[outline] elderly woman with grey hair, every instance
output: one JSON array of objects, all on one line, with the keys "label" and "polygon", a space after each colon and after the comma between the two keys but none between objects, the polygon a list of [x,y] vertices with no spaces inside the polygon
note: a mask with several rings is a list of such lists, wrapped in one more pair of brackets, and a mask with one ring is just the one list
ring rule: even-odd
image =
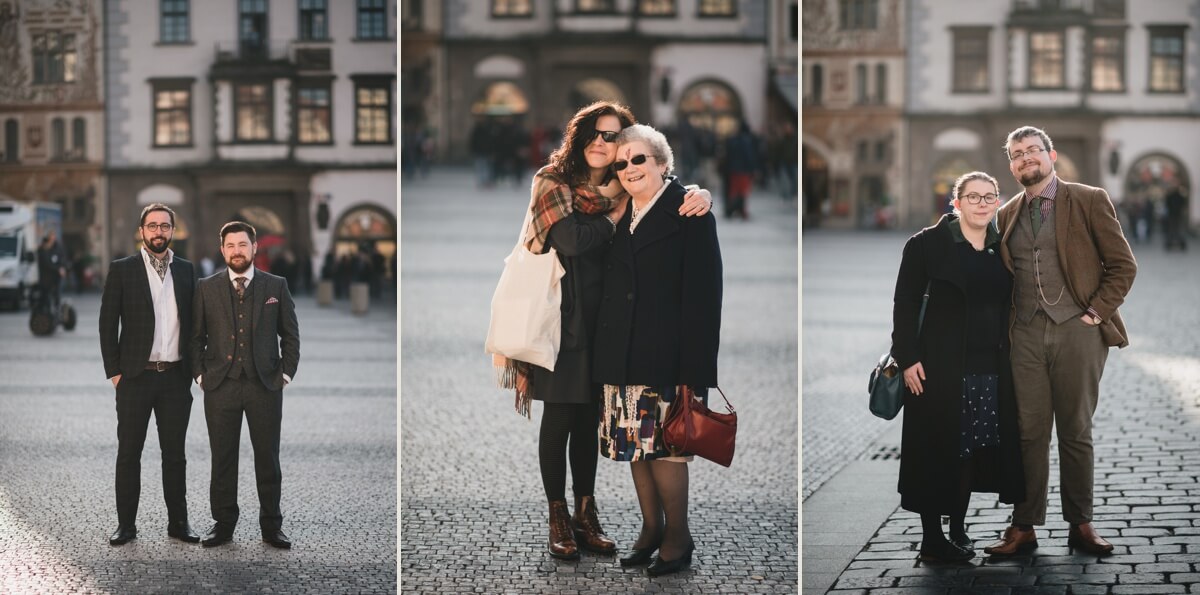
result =
[{"label": "elderly woman with grey hair", "polygon": [[600,431],[601,454],[615,461],[629,461],[642,515],[642,529],[630,555],[621,559],[622,566],[646,565],[659,550],[646,572],[653,577],[689,568],[695,546],[688,525],[688,453],[672,452],[663,440],[662,424],[674,399],[706,395],[707,388],[716,386],[722,291],[722,266],[714,216],[685,217],[677,214],[686,190],[675,180],[666,178],[674,166],[673,154],[663,134],[648,126],[636,125],[624,129],[617,138],[617,160],[612,165],[623,188],[632,196],[629,207],[619,220],[606,260],[604,291],[594,346],[593,379],[604,385]]}]

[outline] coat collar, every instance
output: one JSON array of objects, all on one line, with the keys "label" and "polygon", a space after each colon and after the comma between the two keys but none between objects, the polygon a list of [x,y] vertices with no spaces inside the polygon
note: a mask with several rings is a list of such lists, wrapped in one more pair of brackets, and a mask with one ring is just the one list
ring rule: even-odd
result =
[{"label": "coat collar", "polygon": [[678,232],[682,225],[678,211],[686,191],[676,180],[670,180],[653,208],[649,210],[639,222],[636,230],[632,235],[633,252],[637,252],[646,246],[674,233]]}]

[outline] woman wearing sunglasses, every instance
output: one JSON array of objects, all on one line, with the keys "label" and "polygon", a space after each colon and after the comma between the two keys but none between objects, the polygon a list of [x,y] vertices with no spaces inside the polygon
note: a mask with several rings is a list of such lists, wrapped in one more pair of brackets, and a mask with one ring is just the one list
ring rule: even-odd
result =
[{"label": "woman wearing sunglasses", "polygon": [[[1009,356],[1008,325],[1013,278],[1000,259],[1000,236],[993,220],[1000,203],[997,180],[984,172],[971,172],[958,178],[953,188],[953,213],[911,237],[905,244],[894,295],[893,351],[906,387],[899,486],[902,508],[921,515],[922,535],[919,559],[927,563],[969,561],[976,553],[963,524],[972,492],[995,492],[1003,503],[1014,503],[1024,497],[1024,483]],[[922,324],[917,323],[927,287],[929,295]],[[941,516],[950,517],[948,541],[942,529]]]},{"label": "woman wearing sunglasses", "polygon": [[668,176],[673,168],[673,154],[663,134],[648,126],[636,125],[625,128],[617,138],[617,159],[613,166],[624,189],[632,196],[629,207],[616,223],[616,233],[606,259],[604,286],[594,353],[594,379],[604,384],[600,438],[602,455],[614,460],[629,462],[643,520],[640,532],[630,554],[620,560],[623,567],[650,563],[646,573],[653,577],[689,568],[695,546],[688,524],[688,454],[671,452],[662,439],[662,425],[671,402],[716,386],[722,291],[722,264],[714,216],[684,217],[677,212],[684,200],[685,188]]},{"label": "woman wearing sunglasses", "polygon": [[[527,247],[538,254],[553,246],[565,270],[562,282],[562,336],[554,371],[521,362],[499,358],[493,363],[503,369],[502,377],[511,380],[504,386],[515,389],[517,412],[530,416],[530,400],[542,400],[544,408],[540,427],[538,453],[543,486],[549,506],[549,555],[559,559],[579,559],[579,548],[601,553],[614,553],[616,543],[606,536],[599,522],[593,493],[597,463],[600,388],[591,379],[591,351],[597,313],[603,295],[602,276],[604,254],[614,234],[615,221],[623,216],[629,200],[610,170],[616,155],[615,136],[636,121],[627,107],[611,102],[597,102],[580,109],[567,124],[562,145],[549,157],[548,164],[535,174],[531,190],[532,236]],[[689,200],[679,208],[684,215],[705,215],[712,206],[708,190],[689,191]],[[569,457],[575,500],[574,516],[569,512],[564,492]]]}]

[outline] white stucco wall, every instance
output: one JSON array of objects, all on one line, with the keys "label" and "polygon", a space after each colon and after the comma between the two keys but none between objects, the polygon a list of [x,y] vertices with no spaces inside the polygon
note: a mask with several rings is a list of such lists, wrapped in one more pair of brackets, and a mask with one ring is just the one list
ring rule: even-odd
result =
[{"label": "white stucco wall", "polygon": [[[214,62],[218,45],[232,48],[236,44],[238,15],[236,2],[190,3],[190,44],[159,44],[159,5],[148,6],[140,0],[120,0],[128,22],[119,26],[128,46],[113,50],[113,59],[122,62],[113,77],[127,90],[112,106],[125,116],[114,118],[116,125],[129,141],[112,147],[116,165],[175,166],[206,161],[215,156],[212,144],[215,118],[218,142],[228,142],[233,138],[232,93],[228,82],[219,83],[215,105],[208,76]],[[307,47],[329,47],[333,58],[332,106],[334,146],[306,149],[296,157],[324,162],[388,162],[396,160],[396,147],[358,147],[354,145],[354,85],[351,74],[387,75],[396,73],[395,0],[391,0],[388,9],[389,40],[356,42],[357,18],[354,2],[329,2],[327,15],[330,43],[310,43]],[[152,78],[170,78],[193,77],[192,94],[192,148],[154,149],[153,142]],[[268,9],[269,44],[273,52],[281,52],[298,39],[299,15],[296,0],[271,0]],[[277,142],[286,143],[291,132],[290,88],[285,79],[274,82],[274,134]],[[398,103],[393,91],[393,108]],[[393,121],[393,138],[397,137]]]},{"label": "white stucco wall", "polygon": [[[1191,185],[1189,194],[1190,219],[1193,224],[1200,224],[1200,141],[1200,119],[1130,117],[1110,119],[1102,128],[1102,146],[1101,163],[1105,164],[1101,173],[1102,187],[1106,188],[1115,200],[1121,200],[1130,166],[1146,155],[1160,153],[1169,155],[1179,161],[1187,172],[1188,180]],[[1108,171],[1108,151],[1113,146],[1117,146],[1121,156],[1119,171],[1114,175]]]},{"label": "white stucco wall", "polygon": [[[650,57],[651,71],[661,68],[671,68],[672,89],[670,101],[666,103],[659,102],[656,95],[651,108],[651,123],[662,126],[674,124],[677,106],[682,93],[694,83],[706,79],[716,79],[732,87],[737,93],[747,121],[756,133],[762,133],[765,122],[766,92],[768,88],[766,47],[762,44],[721,44],[690,43],[686,44],[667,44],[657,47]],[[658,88],[656,79],[649,81],[651,88]]]},{"label": "white stucco wall", "polygon": [[397,176],[395,171],[379,170],[334,170],[315,174],[312,179],[311,190],[314,196],[328,195],[328,201],[330,218],[328,228],[322,231],[317,228],[316,219],[316,202],[311,210],[311,227],[315,253],[313,256],[318,272],[321,260],[331,247],[333,235],[337,222],[348,210],[362,204],[374,205],[396,216],[398,212]]}]

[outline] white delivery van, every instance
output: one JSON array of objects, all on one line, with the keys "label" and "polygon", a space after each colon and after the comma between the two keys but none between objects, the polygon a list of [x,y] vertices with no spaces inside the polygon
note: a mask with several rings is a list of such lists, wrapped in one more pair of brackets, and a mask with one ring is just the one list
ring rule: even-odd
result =
[{"label": "white delivery van", "polygon": [[16,309],[28,298],[28,288],[38,282],[37,251],[43,237],[52,229],[62,243],[62,218],[61,207],[57,203],[37,202],[22,202],[0,193],[0,305]]}]

